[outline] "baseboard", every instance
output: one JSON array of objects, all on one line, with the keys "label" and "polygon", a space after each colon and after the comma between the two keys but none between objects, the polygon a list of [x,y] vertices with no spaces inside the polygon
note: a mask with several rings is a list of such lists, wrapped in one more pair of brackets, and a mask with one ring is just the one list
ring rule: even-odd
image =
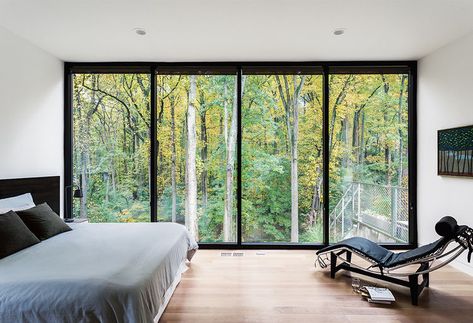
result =
[{"label": "baseboard", "polygon": [[465,257],[468,251],[466,251],[460,255],[459,259],[457,259],[451,262],[451,264],[454,268],[459,270],[471,276],[473,276],[473,261],[472,263],[468,263]]}]

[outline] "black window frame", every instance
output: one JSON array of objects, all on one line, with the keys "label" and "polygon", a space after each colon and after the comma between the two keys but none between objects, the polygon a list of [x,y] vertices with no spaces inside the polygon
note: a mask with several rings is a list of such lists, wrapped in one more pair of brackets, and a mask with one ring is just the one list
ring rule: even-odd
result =
[{"label": "black window frame", "polygon": [[[417,222],[417,61],[306,61],[304,62],[147,62],[64,62],[64,207],[65,218],[71,218],[72,212],[72,193],[71,189],[73,176],[73,124],[72,75],[78,73],[103,74],[139,73],[150,74],[151,100],[151,125],[150,134],[151,138],[156,138],[157,132],[156,118],[157,100],[156,74],[212,74],[235,73],[237,77],[238,95],[237,99],[238,113],[237,158],[237,212],[236,216],[237,228],[237,242],[215,243],[198,243],[202,249],[303,249],[317,250],[329,245],[329,172],[325,171],[329,164],[328,146],[329,126],[329,74],[362,73],[386,74],[401,73],[408,73],[408,163],[409,167],[408,180],[409,202],[409,240],[407,244],[394,243],[381,245],[389,249],[410,249],[418,247]],[[241,104],[241,78],[244,70],[260,73],[275,74],[294,69],[317,71],[323,76],[323,184],[324,198],[323,202],[324,236],[324,242],[315,244],[289,243],[241,243],[241,151],[242,147]],[[157,222],[157,185],[156,181],[157,158],[153,158],[156,154],[156,140],[151,140],[150,167],[150,222]]]}]

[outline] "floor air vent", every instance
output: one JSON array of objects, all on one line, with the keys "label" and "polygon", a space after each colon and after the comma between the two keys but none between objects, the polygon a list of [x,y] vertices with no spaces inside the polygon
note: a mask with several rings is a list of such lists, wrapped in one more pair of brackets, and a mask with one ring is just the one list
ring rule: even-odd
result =
[{"label": "floor air vent", "polygon": [[244,253],[242,252],[221,252],[221,256],[224,257],[240,257],[244,256]]}]

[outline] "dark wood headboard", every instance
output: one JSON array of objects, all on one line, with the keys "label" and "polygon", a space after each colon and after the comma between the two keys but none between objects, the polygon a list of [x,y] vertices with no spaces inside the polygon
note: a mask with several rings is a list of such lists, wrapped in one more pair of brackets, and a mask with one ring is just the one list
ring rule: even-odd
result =
[{"label": "dark wood headboard", "polygon": [[0,198],[6,198],[27,193],[31,193],[35,204],[40,204],[45,202],[58,214],[60,214],[60,176],[53,176],[51,177],[23,178],[19,179],[8,179],[0,180]]}]

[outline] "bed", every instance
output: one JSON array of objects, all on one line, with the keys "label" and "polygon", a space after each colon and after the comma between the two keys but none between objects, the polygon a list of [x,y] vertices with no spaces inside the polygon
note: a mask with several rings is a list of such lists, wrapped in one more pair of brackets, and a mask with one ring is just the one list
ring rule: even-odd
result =
[{"label": "bed", "polygon": [[197,247],[196,243],[189,235],[184,226],[172,223],[128,223],[98,224],[80,223],[70,225],[74,230],[57,235],[0,260],[0,322],[157,322],[164,310],[186,267],[186,261],[190,261]]}]

